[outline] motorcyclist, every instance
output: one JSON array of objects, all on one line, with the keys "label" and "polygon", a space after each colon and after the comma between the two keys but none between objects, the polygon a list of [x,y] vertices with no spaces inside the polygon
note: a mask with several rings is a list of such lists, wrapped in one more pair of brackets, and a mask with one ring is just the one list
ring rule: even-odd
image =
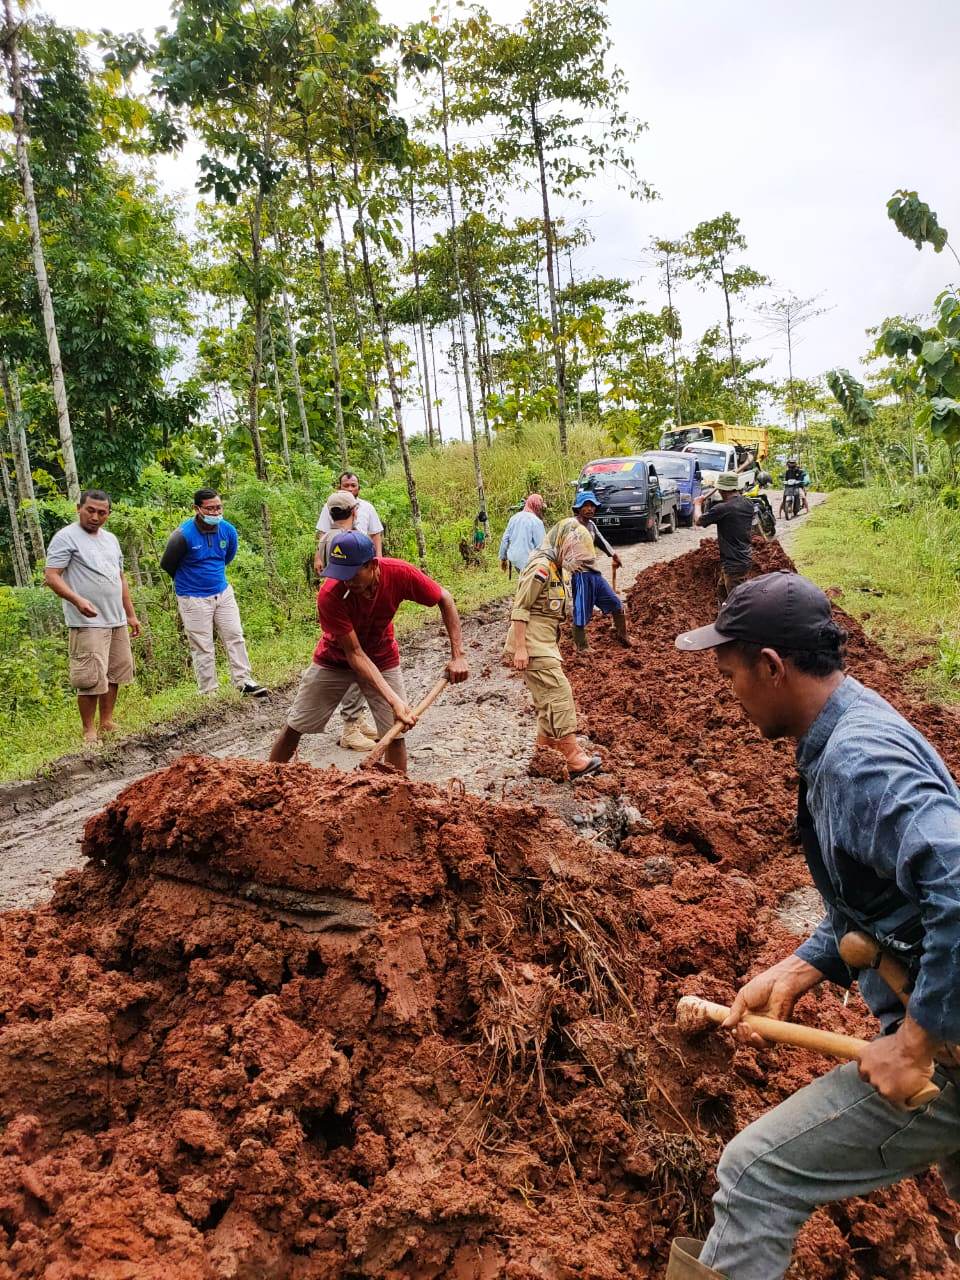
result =
[{"label": "motorcyclist", "polygon": [[[788,458],[784,479],[785,486],[787,481],[800,481],[800,495],[804,511],[809,513],[809,507],[806,490],[809,480],[807,473],[801,466],[797,457]],[[779,515],[786,515],[786,487],[781,500]]]}]

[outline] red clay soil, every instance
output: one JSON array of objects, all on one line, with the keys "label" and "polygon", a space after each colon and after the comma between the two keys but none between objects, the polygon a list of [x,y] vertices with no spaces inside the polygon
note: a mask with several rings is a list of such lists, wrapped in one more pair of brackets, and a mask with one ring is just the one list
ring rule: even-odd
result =
[{"label": "red clay soil", "polygon": [[[773,913],[787,891],[807,880],[791,837],[793,763],[788,745],[766,743],[743,721],[708,659],[680,655],[671,646],[676,631],[709,618],[716,553],[711,546],[643,574],[628,599],[638,647],[626,654],[598,633],[588,662],[574,657],[568,669],[612,772],[576,786],[583,800],[631,804],[614,849],[581,839],[542,809],[495,805],[393,776],[190,757],[128,789],[86,828],[86,868],[61,880],[52,906],[0,918],[0,1276],[61,1280],[295,1280],[373,1277],[385,1280],[606,1280],[662,1276],[670,1236],[703,1232],[719,1149],[734,1130],[825,1068],[822,1059],[785,1050],[736,1050],[719,1034],[683,1041],[672,1026],[677,996],[691,991],[727,1001],[745,975],[794,945]],[[933,1174],[820,1214],[804,1233],[792,1275],[807,1280],[960,1280],[949,1240],[960,1219]],[[956,768],[953,715],[911,703],[893,666],[855,630],[853,668],[912,713]],[[806,1016],[833,1027],[868,1032],[865,1010],[825,991],[805,1003]]]}]

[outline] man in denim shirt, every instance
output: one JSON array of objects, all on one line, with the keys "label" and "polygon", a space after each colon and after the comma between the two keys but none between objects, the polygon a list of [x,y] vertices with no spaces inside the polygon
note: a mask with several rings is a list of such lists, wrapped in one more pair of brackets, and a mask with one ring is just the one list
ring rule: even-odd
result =
[{"label": "man in denim shirt", "polygon": [[[842,672],[844,634],[832,619],[829,600],[815,585],[794,574],[770,573],[733,590],[713,625],[677,637],[678,649],[714,649],[718,666],[748,716],[768,738],[795,737],[801,788],[798,818],[810,869],[827,902],[827,915],[816,931],[795,953],[748,982],[738,994],[726,1023],[745,1043],[764,1043],[739,1020],[748,1012],[788,1020],[799,997],[827,978],[848,987],[856,976],[839,956],[838,941],[849,930],[865,930],[913,961],[914,983],[907,1010],[873,970],[862,974],[861,992],[887,1033],[873,1041],[858,1060],[830,1071],[749,1126],[727,1146],[719,1163],[714,1225],[705,1243],[675,1240],[667,1277],[723,1276],[731,1280],[780,1280],[788,1267],[796,1232],[817,1206],[891,1184],[960,1153],[960,1075],[939,1065],[960,1038],[960,792],[939,756],[923,737],[882,698]],[[934,1077],[940,1096],[920,1111],[908,1111],[905,1103]]]}]

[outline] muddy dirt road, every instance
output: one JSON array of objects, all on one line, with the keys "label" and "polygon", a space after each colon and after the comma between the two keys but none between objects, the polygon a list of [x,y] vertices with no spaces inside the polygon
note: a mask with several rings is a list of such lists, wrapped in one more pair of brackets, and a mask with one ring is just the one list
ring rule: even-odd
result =
[{"label": "muddy dirt road", "polygon": [[[825,1070],[825,1060],[809,1052],[739,1047],[725,1037],[681,1035],[675,1024],[678,997],[695,993],[727,1004],[747,975],[792,951],[798,931],[782,922],[783,898],[810,880],[794,834],[796,769],[792,743],[764,740],[702,659],[676,651],[674,636],[710,617],[717,552],[708,546],[648,568],[628,594],[628,614],[645,641],[627,653],[598,630],[589,659],[571,652],[567,670],[608,770],[575,786],[536,784],[575,805],[585,839],[544,808],[418,783],[382,769],[365,774],[189,755],[123,791],[85,828],[85,867],[60,879],[51,904],[4,915],[0,939],[0,1277],[23,1280],[234,1280],[255,1275],[266,1280],[661,1280],[671,1237],[705,1233],[718,1153],[732,1134]],[[796,1242],[791,1280],[960,1280],[959,1211],[934,1173],[817,1211]],[[886,696],[922,730],[960,777],[957,711],[917,698],[909,674],[838,608],[853,673]],[[876,1030],[862,1002],[825,983],[798,1006],[797,1020],[861,1036]],[[781,546],[757,547],[765,570],[790,566]],[[526,797],[518,778],[509,799]]]},{"label": "muddy dirt road", "polygon": [[[36,780],[0,785],[0,910],[30,905],[49,897],[55,878],[80,862],[79,843],[86,818],[103,808],[124,786],[187,753],[266,759],[295,691],[295,685],[278,691],[264,704],[225,704],[221,718],[187,726],[179,725],[120,741],[109,753],[63,758]],[[535,724],[523,684],[499,663],[509,605],[506,599],[489,604],[463,622],[472,679],[462,687],[448,690],[408,738],[411,776],[435,783],[458,777],[468,790],[498,800],[511,797],[543,803],[569,820],[579,817],[575,796],[526,775]],[[402,645],[410,700],[419,700],[442,670],[448,651],[443,628],[432,622]],[[618,589],[626,590],[643,569],[691,550],[714,530],[680,529],[653,544],[637,543],[618,547],[624,565],[618,576]],[[299,757],[310,764],[355,767],[359,755],[338,748],[340,721],[336,715],[323,735],[304,739]],[[779,535],[785,545],[800,521],[780,522]],[[607,625],[597,614],[594,629]],[[814,505],[823,498],[811,495]]]}]

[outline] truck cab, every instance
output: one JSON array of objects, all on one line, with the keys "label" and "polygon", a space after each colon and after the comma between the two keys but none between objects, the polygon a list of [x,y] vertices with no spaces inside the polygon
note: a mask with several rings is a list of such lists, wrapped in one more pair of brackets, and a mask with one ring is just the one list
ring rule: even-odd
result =
[{"label": "truck cab", "polygon": [[666,430],[661,435],[659,447],[663,451],[681,451],[694,444],[726,444],[735,446],[741,463],[749,451],[754,454],[758,462],[762,464],[769,454],[769,430],[765,427],[728,424],[721,420],[709,420]]},{"label": "truck cab", "polygon": [[590,461],[584,467],[577,482],[577,490],[593,490],[601,504],[594,522],[603,533],[637,533],[649,541],[657,541],[661,531],[673,533],[679,521],[679,488],[673,480],[659,476],[655,464],[645,456],[603,458]]},{"label": "truck cab", "polygon": [[[682,452],[695,458],[699,464],[704,488],[713,487],[722,472],[735,472],[741,463],[740,452],[735,444],[726,444],[714,442],[704,442],[686,445]],[[739,488],[743,490],[752,488],[758,479],[759,465],[755,463],[738,475]]]}]

